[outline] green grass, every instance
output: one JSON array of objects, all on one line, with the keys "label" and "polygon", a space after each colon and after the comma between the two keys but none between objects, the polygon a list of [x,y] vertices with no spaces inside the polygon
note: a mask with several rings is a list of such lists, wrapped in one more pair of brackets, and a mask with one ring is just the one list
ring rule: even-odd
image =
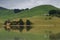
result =
[{"label": "green grass", "polygon": [[[40,34],[42,33],[38,34],[40,33],[37,34],[26,32],[25,33],[21,32],[14,32],[10,31],[10,32],[3,30],[1,31],[0,29],[0,40],[14,40],[16,37],[23,40],[48,40],[48,36],[45,34]],[[46,36],[46,37],[45,38],[45,36]]]},{"label": "green grass", "polygon": [[54,17],[52,18],[54,19],[48,20],[50,19],[45,20],[45,18],[48,18],[46,16],[42,17],[41,15],[41,17],[37,16],[35,16],[31,18],[23,18],[23,22],[24,21],[27,19],[28,19],[35,24],[32,25],[51,25],[51,24],[55,26],[33,26],[33,28],[29,31],[27,33],[27,30],[26,32],[24,28],[23,32],[20,32],[16,31],[18,32],[13,31],[7,32],[9,31],[6,31],[2,28],[0,31],[0,40],[14,40],[15,37],[17,37],[23,40],[49,40],[48,34],[49,36],[49,31],[52,31],[54,33],[60,33],[59,29],[60,30],[59,22],[60,24],[59,20],[60,22],[60,18]]}]

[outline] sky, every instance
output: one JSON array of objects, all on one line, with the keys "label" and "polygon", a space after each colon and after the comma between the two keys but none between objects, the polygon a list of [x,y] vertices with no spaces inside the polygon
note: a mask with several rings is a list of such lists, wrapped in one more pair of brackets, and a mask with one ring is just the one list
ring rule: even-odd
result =
[{"label": "sky", "polygon": [[10,9],[15,9],[13,8],[18,9],[18,8],[21,9],[30,8],[41,5],[52,5],[56,7],[60,8],[60,0],[0,0],[0,7],[4,7]]}]

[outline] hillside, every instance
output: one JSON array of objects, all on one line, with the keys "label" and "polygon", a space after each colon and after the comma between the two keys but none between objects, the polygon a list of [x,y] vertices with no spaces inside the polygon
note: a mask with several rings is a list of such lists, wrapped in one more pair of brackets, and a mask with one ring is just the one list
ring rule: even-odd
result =
[{"label": "hillside", "polygon": [[51,10],[57,9],[59,9],[55,7],[50,5],[40,5],[42,6],[38,6],[26,11],[22,12],[22,14],[20,14],[20,17],[24,17],[22,18],[27,17],[39,16],[46,14]]},{"label": "hillside", "polygon": [[41,6],[37,6],[28,10],[23,11],[18,13],[14,13],[14,11],[12,10],[1,7],[0,8],[0,23],[4,23],[4,21],[6,21],[8,19],[12,20],[15,19],[20,18],[18,19],[23,18],[27,18],[38,17],[42,16],[45,17],[42,15],[47,14],[48,14],[48,13],[50,10],[59,9],[51,5],[39,5]]},{"label": "hillside", "polygon": [[[0,13],[0,17],[1,19],[0,20],[10,19],[17,18],[26,18],[24,17],[28,18],[27,17],[39,16],[45,14],[47,14],[49,10],[57,9],[59,9],[51,5],[40,5],[42,6],[38,6],[33,8],[29,10],[28,10],[15,14],[13,10],[11,10],[3,8],[0,9]],[[3,10],[1,10],[1,9],[5,9]]]}]

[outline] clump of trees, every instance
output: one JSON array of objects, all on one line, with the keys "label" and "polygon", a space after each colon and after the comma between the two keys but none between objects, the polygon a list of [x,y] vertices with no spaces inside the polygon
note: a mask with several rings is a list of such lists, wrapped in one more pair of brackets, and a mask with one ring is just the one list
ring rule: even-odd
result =
[{"label": "clump of trees", "polygon": [[49,17],[45,18],[46,21],[48,19],[51,20],[53,16],[54,17],[60,17],[60,10],[51,10],[48,12],[49,13],[45,15]]},{"label": "clump of trees", "polygon": [[19,23],[16,21],[12,21],[10,25],[11,29],[16,30],[18,29],[17,24]]},{"label": "clump of trees", "polygon": [[29,20],[27,20],[26,23],[26,30],[28,31],[32,28],[31,24],[32,26],[32,22]]},{"label": "clump of trees", "polygon": [[19,9],[14,9],[14,13],[18,13],[22,11]]},{"label": "clump of trees", "polygon": [[22,32],[24,28],[24,23],[22,19],[21,18],[18,22],[19,26],[20,24],[19,28],[20,32]]},{"label": "clump of trees", "polygon": [[14,13],[18,13],[24,11],[29,10],[29,8],[25,8],[27,9],[14,9]]},{"label": "clump of trees", "polygon": [[54,17],[52,16],[60,17],[60,10],[50,10],[49,12],[49,16],[51,16]]},{"label": "clump of trees", "polygon": [[[25,22],[21,19],[18,21],[9,21],[11,20],[5,21],[4,25],[6,26],[4,26],[5,30],[19,30],[21,33],[25,27],[24,24],[25,26]],[[28,31],[32,28],[31,24],[32,26],[32,22],[29,20],[27,20],[26,23],[26,30]]]}]

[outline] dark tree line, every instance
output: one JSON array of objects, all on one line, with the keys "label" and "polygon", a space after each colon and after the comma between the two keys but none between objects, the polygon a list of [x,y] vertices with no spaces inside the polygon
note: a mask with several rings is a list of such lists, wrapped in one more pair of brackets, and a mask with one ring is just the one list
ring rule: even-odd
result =
[{"label": "dark tree line", "polygon": [[60,10],[50,10],[46,16],[47,16],[49,17],[44,19],[47,20],[47,19],[50,20],[53,18],[51,17],[59,17],[60,19]]},{"label": "dark tree line", "polygon": [[14,9],[14,13],[18,13],[22,11],[19,9]]},{"label": "dark tree line", "polygon": [[50,10],[49,12],[49,16],[53,16],[60,17],[60,10]]},{"label": "dark tree line", "polygon": [[[9,20],[5,21],[4,25],[6,26],[4,26],[5,30],[11,29],[10,30],[12,29],[13,30],[19,30],[21,33],[25,27],[24,26],[25,24],[21,18],[19,21],[12,21],[12,22]],[[31,24],[32,26],[32,22],[29,20],[27,20],[26,23],[26,30],[28,31],[32,28]],[[8,29],[8,27],[9,27],[9,28]]]},{"label": "dark tree line", "polygon": [[14,13],[18,13],[26,10],[29,10],[29,8],[25,8],[27,9],[14,9]]}]

